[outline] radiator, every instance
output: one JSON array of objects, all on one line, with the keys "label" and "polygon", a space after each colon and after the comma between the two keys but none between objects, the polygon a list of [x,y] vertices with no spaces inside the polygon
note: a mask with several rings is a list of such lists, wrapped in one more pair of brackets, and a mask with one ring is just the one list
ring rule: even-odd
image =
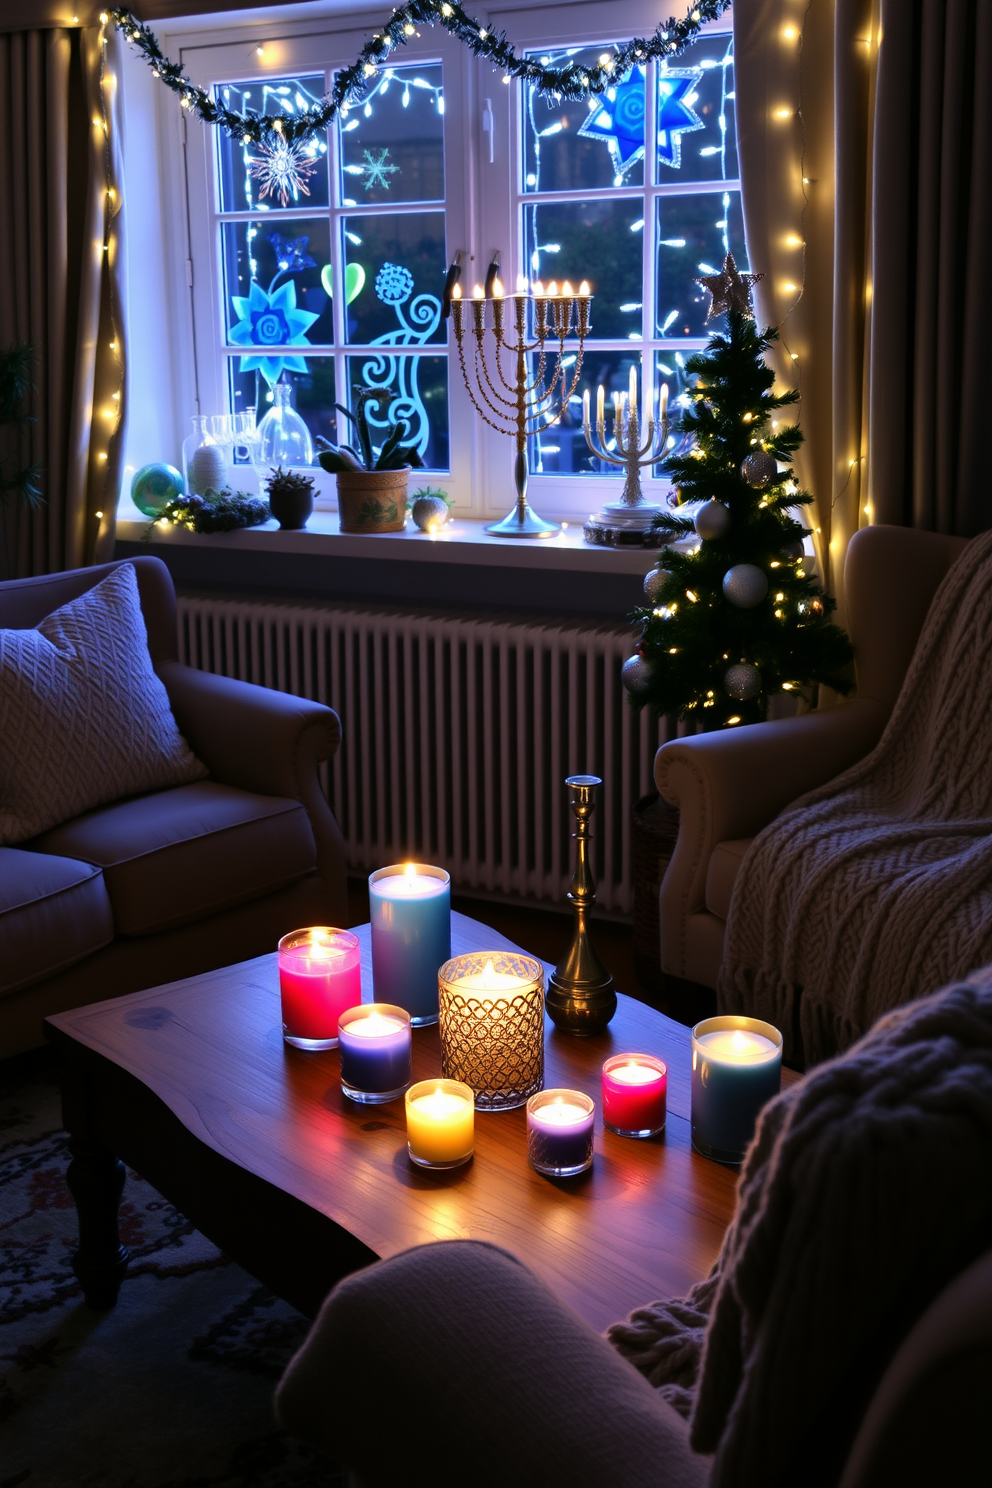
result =
[{"label": "radiator", "polygon": [[620,682],[620,666],[631,649],[630,630],[601,623],[568,623],[550,618],[399,611],[380,606],[297,604],[186,595],[179,600],[181,655],[193,667],[287,691],[333,706],[343,722],[343,744],[326,769],[324,785],[346,840],[350,871],[365,873],[386,864],[413,858],[446,866],[457,889],[561,905],[571,874],[571,821],[563,779],[574,772],[602,776],[593,828],[599,905],[621,915],[631,909],[630,806],[649,788],[660,729],[656,720],[629,707]]}]

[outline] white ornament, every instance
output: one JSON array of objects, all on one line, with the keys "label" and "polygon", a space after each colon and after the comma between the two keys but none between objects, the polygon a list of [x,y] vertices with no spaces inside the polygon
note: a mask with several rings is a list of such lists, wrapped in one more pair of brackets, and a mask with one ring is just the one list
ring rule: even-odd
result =
[{"label": "white ornament", "polygon": [[648,600],[653,604],[658,598],[671,576],[669,572],[659,567],[648,572],[644,579],[643,588]]},{"label": "white ornament", "polygon": [[189,464],[189,476],[190,494],[201,495],[208,491],[220,492],[227,485],[227,463],[221,450],[215,443],[198,447],[194,452]]},{"label": "white ornament", "polygon": [[750,700],[757,696],[761,689],[761,677],[758,668],[748,663],[742,662],[730,667],[724,675],[724,686],[729,696],[741,702]]},{"label": "white ornament", "polygon": [[623,665],[621,677],[623,685],[627,691],[636,696],[646,690],[651,674],[651,668],[647,661],[640,654],[635,654],[626,660]]},{"label": "white ornament", "polygon": [[441,497],[429,496],[419,496],[413,503],[411,514],[415,524],[420,531],[428,532],[438,529],[447,522],[450,512],[447,504]]},{"label": "white ornament", "polygon": [[694,526],[698,535],[705,540],[717,539],[724,534],[730,523],[730,514],[728,508],[714,498],[708,501],[695,515]]},{"label": "white ornament", "polygon": [[722,582],[723,592],[729,602],[740,608],[747,609],[758,605],[767,595],[769,585],[767,576],[763,570],[752,564],[738,564],[727,571]]}]

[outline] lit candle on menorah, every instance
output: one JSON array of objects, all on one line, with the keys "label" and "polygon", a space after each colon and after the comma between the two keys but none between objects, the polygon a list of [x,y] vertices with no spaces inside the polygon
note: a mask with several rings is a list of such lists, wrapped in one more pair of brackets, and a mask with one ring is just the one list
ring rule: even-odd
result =
[{"label": "lit candle on menorah", "polygon": [[654,523],[662,508],[646,501],[642,494],[640,471],[661,461],[666,455],[668,432],[668,385],[662,385],[657,422],[651,415],[647,419],[647,434],[642,446],[639,410],[637,367],[631,367],[627,395],[614,394],[613,440],[611,449],[607,441],[603,386],[597,388],[596,434],[599,446],[594,442],[590,413],[590,394],[586,389],[583,399],[583,428],[588,447],[599,460],[625,468],[625,482],[620,501],[607,504],[584,525],[584,534],[587,541],[596,545],[661,547],[670,536],[655,528]]},{"label": "lit candle on menorah", "polygon": [[[560,524],[545,522],[532,511],[526,499],[528,477],[527,440],[558,423],[579,383],[585,340],[589,331],[590,285],[584,280],[576,293],[566,280],[560,291],[554,281],[545,289],[539,281],[532,289],[522,277],[515,295],[505,297],[499,277],[494,278],[489,298],[477,284],[471,302],[471,334],[476,346],[471,370],[465,356],[465,304],[457,282],[451,289],[451,316],[463,378],[474,408],[490,427],[515,439],[516,453],[514,471],[517,503],[505,519],[486,528],[493,536],[550,537],[561,531]],[[575,359],[570,371],[565,365],[566,342]],[[487,355],[486,332],[492,336],[492,353]],[[503,368],[504,352],[513,369]],[[491,324],[487,324],[487,307],[491,307]],[[527,364],[534,357],[533,376]]]}]

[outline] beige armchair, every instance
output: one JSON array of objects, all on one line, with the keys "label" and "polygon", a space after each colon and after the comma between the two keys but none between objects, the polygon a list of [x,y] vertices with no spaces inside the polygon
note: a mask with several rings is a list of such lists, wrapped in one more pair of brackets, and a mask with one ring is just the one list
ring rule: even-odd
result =
[{"label": "beige armchair", "polygon": [[934,593],[967,540],[897,527],[877,526],[861,530],[850,543],[845,568],[849,631],[855,651],[856,691],[848,702],[797,717],[679,739],[660,748],[655,761],[655,778],[662,796],[680,809],[677,846],[660,888],[661,964],[665,974],[715,988],[723,954],[724,935],[737,873],[750,841],[795,799],[843,771],[874,748],[892,711]]}]

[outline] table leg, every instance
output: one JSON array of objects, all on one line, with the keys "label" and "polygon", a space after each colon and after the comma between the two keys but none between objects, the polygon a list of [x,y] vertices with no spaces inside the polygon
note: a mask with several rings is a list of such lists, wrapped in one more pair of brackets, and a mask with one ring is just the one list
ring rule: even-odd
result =
[{"label": "table leg", "polygon": [[79,1247],[72,1259],[72,1269],[82,1286],[86,1304],[97,1309],[108,1309],[114,1306],[130,1259],[129,1252],[119,1241],[118,1212],[125,1181],[125,1167],[110,1151],[97,1142],[83,1136],[71,1136],[69,1145],[72,1156],[67,1172],[67,1183],[76,1205],[79,1228]]}]

